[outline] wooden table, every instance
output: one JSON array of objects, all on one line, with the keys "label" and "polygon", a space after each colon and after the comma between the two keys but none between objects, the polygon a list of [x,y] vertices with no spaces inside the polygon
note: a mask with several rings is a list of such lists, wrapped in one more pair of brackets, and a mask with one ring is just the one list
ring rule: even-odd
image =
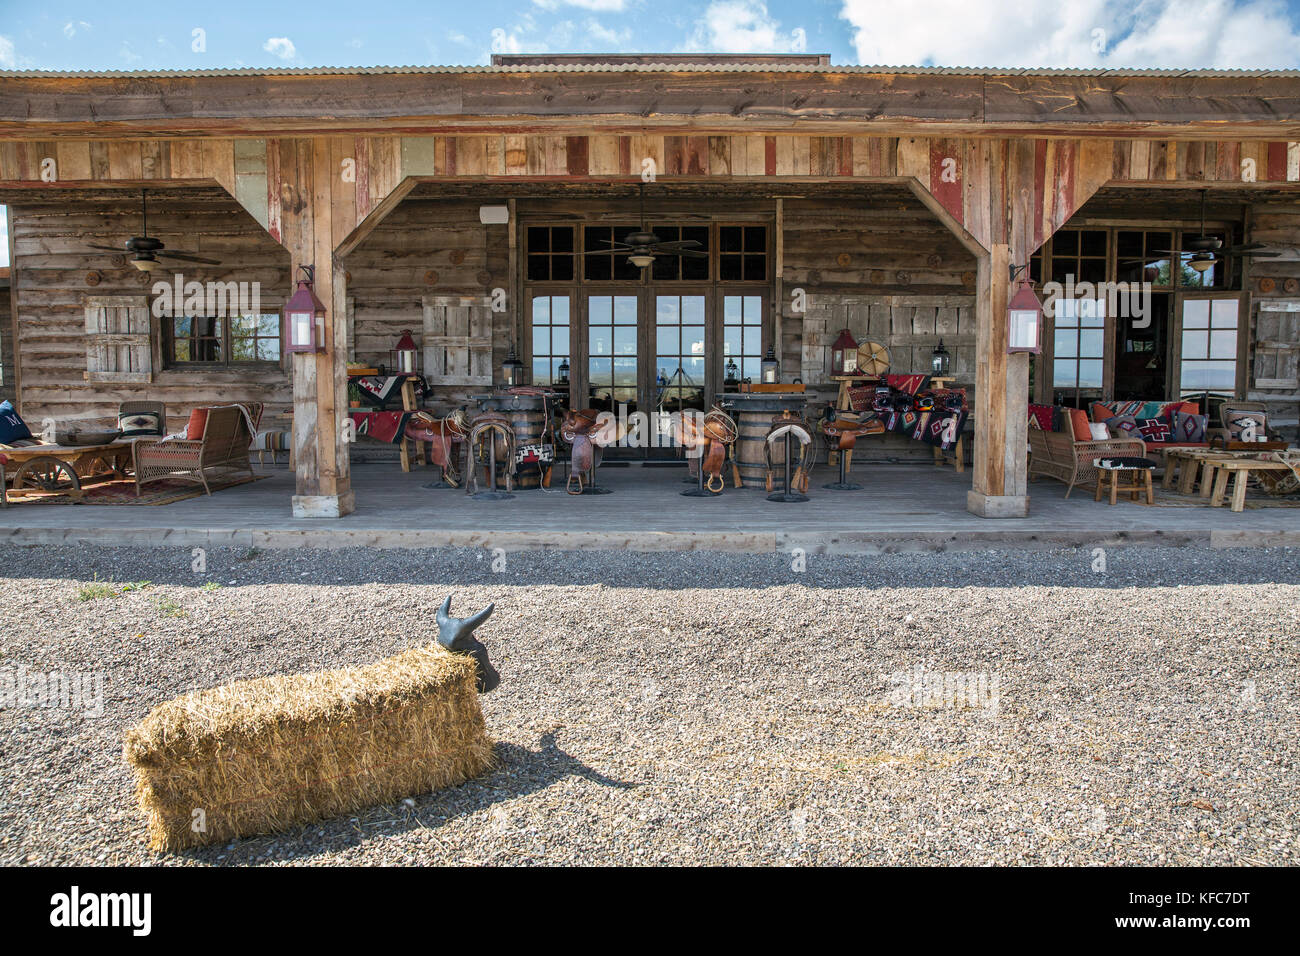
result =
[{"label": "wooden table", "polygon": [[[1238,456],[1232,453],[1216,451],[1203,447],[1173,448],[1165,451],[1165,468],[1162,484],[1163,489],[1172,489],[1177,478],[1178,493],[1190,496],[1195,490],[1198,472],[1202,472],[1208,462],[1216,460],[1231,460]],[[1209,497],[1209,474],[1205,472],[1202,476],[1202,496]]]},{"label": "wooden table", "polygon": [[[109,479],[127,477],[132,457],[133,441],[114,441],[108,443],[85,446],[71,446],[44,444],[8,449],[3,452],[9,459],[8,469],[12,471],[11,485],[15,491],[32,491],[65,494],[80,496],[84,478],[98,478]],[[96,462],[103,467],[103,471],[95,470]]]},{"label": "wooden table", "polygon": [[1222,505],[1226,494],[1229,474],[1233,474],[1231,512],[1241,512],[1244,508],[1247,481],[1251,472],[1272,471],[1280,470],[1291,471],[1290,466],[1284,462],[1263,460],[1250,458],[1235,458],[1231,460],[1221,460],[1211,463],[1216,475],[1210,500],[1211,507],[1218,507]]}]

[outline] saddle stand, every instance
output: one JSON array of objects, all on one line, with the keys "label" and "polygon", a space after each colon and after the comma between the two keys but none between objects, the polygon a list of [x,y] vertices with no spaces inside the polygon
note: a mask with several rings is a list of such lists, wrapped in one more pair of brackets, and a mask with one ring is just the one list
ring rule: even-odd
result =
[{"label": "saddle stand", "polygon": [[560,436],[571,445],[569,474],[566,483],[566,492],[573,496],[610,494],[613,490],[597,486],[595,476],[605,446],[618,439],[617,425],[612,420],[602,421],[596,409],[578,409],[567,412],[561,424]]},{"label": "saddle stand", "polygon": [[[513,429],[508,420],[501,416],[481,416],[475,420],[468,439],[468,451],[466,493],[475,499],[492,500],[510,499],[516,497],[511,493],[514,462],[514,436]],[[477,491],[476,451],[485,439],[487,444],[487,460],[488,490]],[[498,441],[502,444],[506,463],[506,491],[499,490],[497,484]]]},{"label": "saddle stand", "polygon": [[[806,491],[812,467],[813,432],[810,424],[787,411],[773,421],[764,442],[764,450],[766,465],[766,485],[770,491],[772,484],[771,447],[777,441],[783,441],[784,469],[781,490],[767,494],[767,500],[782,503],[797,503],[810,501],[809,497],[802,492]],[[801,447],[800,460],[797,466],[793,463],[792,440],[797,440]]]},{"label": "saddle stand", "polygon": [[734,421],[722,406],[716,405],[701,420],[678,413],[673,421],[677,441],[688,449],[688,454],[698,448],[698,455],[688,460],[695,473],[694,482],[696,487],[679,493],[684,497],[719,497],[725,488],[723,472],[733,445],[738,437],[738,429]]},{"label": "saddle stand", "polygon": [[823,485],[826,489],[840,491],[860,490],[863,486],[848,480],[849,462],[858,437],[867,435],[884,434],[884,424],[873,416],[860,421],[852,417],[825,419],[822,423],[823,434],[837,442],[839,475],[837,481]]}]

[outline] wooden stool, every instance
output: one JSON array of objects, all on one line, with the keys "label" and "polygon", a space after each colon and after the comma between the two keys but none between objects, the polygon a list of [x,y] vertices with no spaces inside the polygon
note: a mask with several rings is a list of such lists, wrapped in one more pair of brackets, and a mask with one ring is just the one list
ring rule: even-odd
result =
[{"label": "wooden stool", "polygon": [[[1094,501],[1101,501],[1105,490],[1109,489],[1109,504],[1113,505],[1117,503],[1117,497],[1120,490],[1128,493],[1132,501],[1139,501],[1139,494],[1145,493],[1145,504],[1149,506],[1154,504],[1152,476],[1156,463],[1148,459],[1131,457],[1120,457],[1107,459],[1095,459],[1092,464],[1097,470],[1097,480]],[[1129,476],[1127,483],[1120,479],[1125,475]]]}]

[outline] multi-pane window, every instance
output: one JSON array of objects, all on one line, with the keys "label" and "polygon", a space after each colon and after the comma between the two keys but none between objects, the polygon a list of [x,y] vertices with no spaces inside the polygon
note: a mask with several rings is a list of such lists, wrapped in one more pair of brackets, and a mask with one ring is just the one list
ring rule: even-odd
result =
[{"label": "multi-pane window", "polygon": [[534,385],[552,385],[561,379],[559,366],[570,357],[570,300],[568,296],[534,295],[532,299],[532,380]]},{"label": "multi-pane window", "polygon": [[1208,392],[1230,395],[1235,393],[1238,343],[1238,300],[1228,299],[1188,299],[1183,301],[1180,394],[1185,395]]},{"label": "multi-pane window", "polygon": [[659,407],[669,413],[687,408],[704,409],[706,379],[705,350],[705,297],[701,295],[657,295],[656,300],[655,346]]},{"label": "multi-pane window", "polygon": [[1099,392],[1103,385],[1105,306],[1105,300],[1091,299],[1061,299],[1055,301],[1053,368],[1053,389],[1065,392],[1067,399],[1072,395],[1077,405],[1082,392]]},{"label": "multi-pane window", "polygon": [[[614,251],[614,243],[623,243],[631,232],[639,231],[639,227],[629,226],[587,226],[583,228],[584,256],[583,278],[588,281],[636,281],[642,278],[642,269],[630,262],[626,249],[620,252]],[[603,254],[603,250],[610,250],[608,254]]]},{"label": "multi-pane window", "polygon": [[527,277],[529,281],[571,281],[574,277],[574,254],[575,228],[571,226],[529,226],[526,232],[527,254],[526,261]]},{"label": "multi-pane window", "polygon": [[638,296],[588,296],[588,378],[591,406],[599,410],[615,411],[620,403],[635,409],[637,395],[637,324]]},{"label": "multi-pane window", "polygon": [[280,317],[275,314],[248,314],[229,318],[202,316],[177,316],[164,320],[168,325],[165,339],[168,365],[220,365],[258,363],[278,363],[281,358],[281,332]]},{"label": "multi-pane window", "polygon": [[761,372],[762,348],[762,298],[757,296],[725,295],[723,299],[723,323],[724,376],[726,364],[732,362],[737,366],[736,377],[740,380],[759,381]]},{"label": "multi-pane window", "polygon": [[1172,249],[1173,235],[1167,231],[1119,230],[1116,235],[1117,277],[1119,281],[1149,283],[1155,288],[1171,288],[1174,282],[1169,254],[1158,251]]},{"label": "multi-pane window", "polygon": [[763,226],[720,226],[718,230],[718,247],[719,279],[723,281],[764,281],[767,276],[767,229]]},{"label": "multi-pane window", "polygon": [[662,254],[656,256],[652,269],[652,276],[656,281],[693,280],[702,281],[710,279],[710,264],[707,255],[709,248],[709,228],[705,226],[676,226],[656,225],[650,230],[663,242],[695,241],[700,244],[693,251],[703,253],[703,256]]},{"label": "multi-pane window", "polygon": [[1053,237],[1051,253],[1051,278],[1065,285],[1072,275],[1074,283],[1105,281],[1107,276],[1107,248],[1108,234],[1106,230],[1062,230]]}]

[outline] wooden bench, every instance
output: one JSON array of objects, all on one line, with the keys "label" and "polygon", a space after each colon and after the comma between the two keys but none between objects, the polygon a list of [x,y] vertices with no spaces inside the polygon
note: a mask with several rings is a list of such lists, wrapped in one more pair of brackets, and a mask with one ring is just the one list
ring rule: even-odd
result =
[{"label": "wooden bench", "polygon": [[[1238,458],[1229,460],[1205,461],[1205,468],[1215,473],[1213,489],[1210,499],[1211,508],[1222,506],[1226,494],[1229,475],[1233,475],[1233,481],[1231,507],[1231,512],[1241,512],[1244,508],[1247,481],[1251,472],[1259,472],[1283,470],[1290,471],[1290,466],[1283,462],[1244,458]],[[1209,485],[1209,477],[1208,473],[1203,480],[1203,485]]]}]

